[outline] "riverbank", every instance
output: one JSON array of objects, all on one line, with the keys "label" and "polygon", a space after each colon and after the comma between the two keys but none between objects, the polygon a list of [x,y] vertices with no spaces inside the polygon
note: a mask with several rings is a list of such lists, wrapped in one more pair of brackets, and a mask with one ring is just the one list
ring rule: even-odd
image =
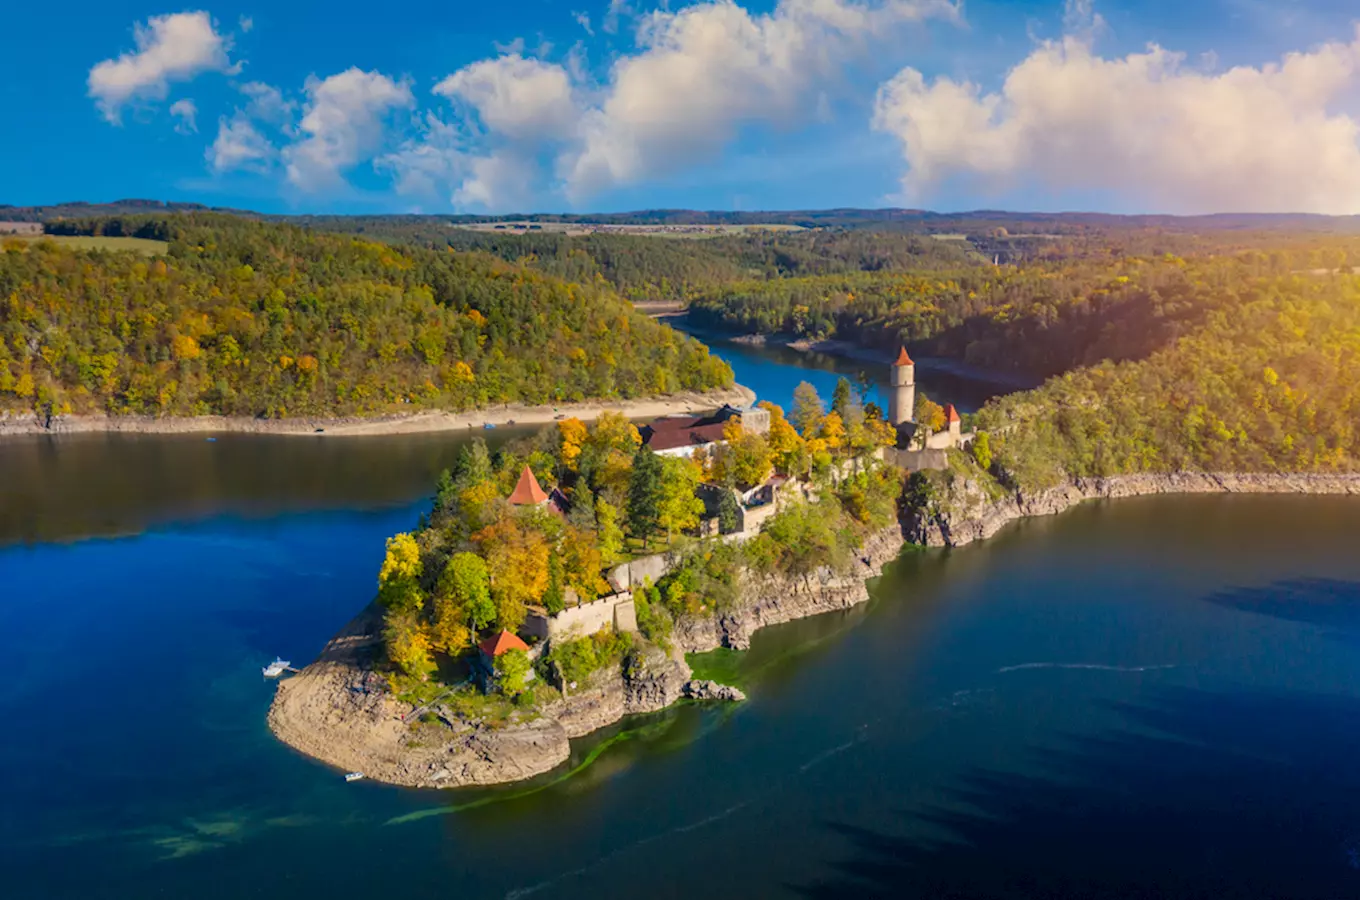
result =
[{"label": "riverbank", "polygon": [[1052,488],[1030,494],[1018,490],[995,500],[976,480],[956,479],[928,509],[911,514],[906,525],[907,540],[930,547],[959,547],[992,537],[1009,523],[1027,518],[1055,515],[1086,501],[1163,494],[1206,494],[1223,493],[1360,495],[1360,474],[1250,473],[1183,473],[1126,475],[1103,478],[1078,478]]},{"label": "riverbank", "polygon": [[36,414],[0,414],[0,438],[8,436],[121,432],[147,434],[233,433],[330,437],[378,436],[473,430],[489,425],[547,425],[563,416],[589,421],[608,411],[618,411],[631,418],[641,419],[709,410],[726,404],[745,406],[755,402],[756,394],[740,384],[728,389],[709,392],[692,392],[626,401],[592,401],[535,406],[514,404],[460,413],[434,411],[373,417],[305,417],[281,419],[212,416],[194,417],[108,416],[100,415],[55,417],[50,424]]},{"label": "riverbank", "polygon": [[682,699],[743,699],[738,691],[703,681],[694,681],[681,653],[748,647],[751,635],[762,627],[852,607],[869,599],[868,582],[898,555],[904,543],[899,527],[873,534],[846,575],[823,571],[804,578],[767,578],[747,584],[740,604],[723,615],[677,621],[670,653],[642,640],[633,663],[623,671],[600,672],[561,699],[505,722],[466,721],[435,703],[414,726],[402,720],[414,707],[397,699],[371,676],[381,659],[381,611],[373,604],[347,625],[299,675],[281,682],[267,718],[270,729],[284,744],[343,771],[361,771],[372,780],[408,787],[443,788],[504,784],[543,775],[568,761],[571,741],[632,715],[656,712]]}]

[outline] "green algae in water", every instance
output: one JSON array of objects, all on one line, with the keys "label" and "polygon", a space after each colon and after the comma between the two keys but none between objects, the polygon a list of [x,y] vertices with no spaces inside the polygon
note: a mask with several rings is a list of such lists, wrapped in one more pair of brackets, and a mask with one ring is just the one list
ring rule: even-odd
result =
[{"label": "green algae in water", "polygon": [[458,805],[437,807],[419,810],[389,819],[384,825],[403,824],[431,817],[454,814],[501,803],[517,800],[537,794],[563,783],[583,772],[598,760],[608,749],[624,742],[660,736],[671,727],[673,721],[665,720],[622,731],[604,740],[590,750],[584,759],[566,772],[546,782],[508,793],[499,793]]}]

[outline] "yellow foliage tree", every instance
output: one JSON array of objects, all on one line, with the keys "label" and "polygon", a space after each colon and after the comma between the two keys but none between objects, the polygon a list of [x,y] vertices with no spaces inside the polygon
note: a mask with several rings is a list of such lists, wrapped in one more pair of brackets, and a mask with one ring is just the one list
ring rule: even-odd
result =
[{"label": "yellow foliage tree", "polygon": [[587,428],[582,421],[576,418],[567,418],[558,424],[560,447],[560,454],[562,463],[568,471],[577,472],[583,446],[590,435]]},{"label": "yellow foliage tree", "polygon": [[473,535],[473,541],[477,543],[492,575],[491,590],[497,613],[497,626],[514,633],[523,623],[527,605],[539,601],[548,587],[550,547],[544,536],[536,530],[527,528],[513,517],[507,517]]},{"label": "yellow foliage tree", "polygon": [[388,609],[394,611],[419,612],[423,605],[423,596],[420,589],[419,580],[422,573],[422,564],[419,547],[414,536],[408,533],[400,533],[387,540],[387,553],[379,572],[379,598]]}]

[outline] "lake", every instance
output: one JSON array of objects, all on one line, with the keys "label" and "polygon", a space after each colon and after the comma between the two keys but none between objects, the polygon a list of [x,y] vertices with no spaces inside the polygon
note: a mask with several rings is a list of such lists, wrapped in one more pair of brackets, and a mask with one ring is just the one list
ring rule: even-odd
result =
[{"label": "lake", "polygon": [[[1360,499],[1317,497],[1158,497],[1087,505],[1055,519],[1020,523],[990,542],[955,552],[907,552],[858,609],[758,632],[750,653],[706,655],[702,665],[745,687],[752,699],[736,706],[686,706],[628,721],[576,743],[571,764],[527,785],[441,794],[354,783],[275,742],[263,722],[273,690],[258,670],[276,654],[304,662],[371,597],[385,537],[414,523],[437,472],[453,459],[459,437],[348,440],[225,436],[221,439],[95,436],[0,442],[0,809],[0,860],[5,898],[448,897],[1360,897]],[[782,400],[799,371],[768,368],[761,394]]]}]

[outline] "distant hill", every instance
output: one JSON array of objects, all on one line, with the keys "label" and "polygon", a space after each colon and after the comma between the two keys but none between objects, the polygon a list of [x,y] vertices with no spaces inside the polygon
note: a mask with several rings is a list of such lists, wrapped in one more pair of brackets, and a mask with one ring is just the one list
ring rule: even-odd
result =
[{"label": "distant hill", "polygon": [[1016,233],[1076,234],[1092,231],[1153,229],[1189,233],[1261,230],[1360,233],[1360,216],[1329,216],[1299,213],[1277,214],[1233,213],[1193,216],[1153,215],[1123,215],[1083,212],[1043,213],[991,210],[945,213],[903,208],[741,211],[660,209],[613,213],[538,213],[489,216],[467,215],[268,215],[242,210],[188,203],[126,198],[108,203],[69,202],[47,206],[0,206],[0,221],[46,221],[93,217],[211,211],[290,222],[323,230],[362,231],[365,222],[381,227],[516,222],[606,225],[790,225],[808,228],[839,228],[941,233],[972,233],[1003,228]]},{"label": "distant hill", "polygon": [[0,221],[25,222],[41,222],[98,217],[149,214],[184,213],[211,211],[253,216],[257,214],[232,209],[216,208],[194,203],[169,202],[141,199],[125,199],[106,203],[92,203],[77,201],[45,206],[30,206],[24,207],[0,204]]},{"label": "distant hill", "polygon": [[458,411],[516,402],[539,404],[600,398],[620,399],[731,386],[732,370],[700,344],[640,314],[603,283],[575,284],[481,253],[436,252],[230,216],[194,213],[101,220],[102,235],[165,242],[165,251],[150,258],[50,241],[7,240],[0,258],[0,319],[0,410],[183,416],[212,414],[257,417],[362,415],[435,409]]}]

